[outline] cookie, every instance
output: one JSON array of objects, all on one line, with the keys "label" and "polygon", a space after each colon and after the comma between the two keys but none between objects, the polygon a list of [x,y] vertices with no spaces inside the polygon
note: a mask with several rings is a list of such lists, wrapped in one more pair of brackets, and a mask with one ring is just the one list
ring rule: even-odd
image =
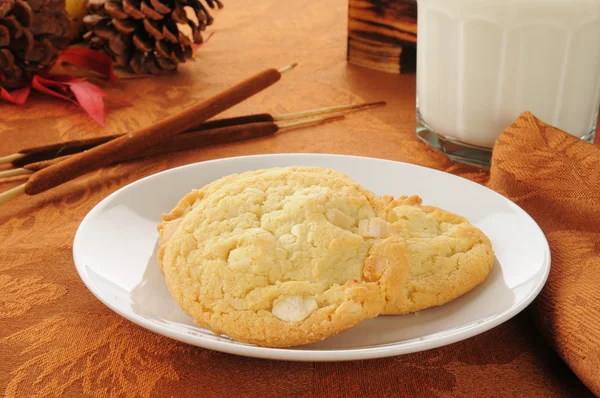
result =
[{"label": "cookie", "polygon": [[161,222],[158,227],[159,237],[158,262],[160,268],[162,269],[162,259],[164,255],[164,248],[178,227],[184,216],[188,214],[202,199],[214,191],[220,188],[229,182],[237,179],[241,179],[247,176],[258,175],[264,171],[260,170],[258,171],[247,172],[240,175],[234,174],[223,177],[207,185],[200,189],[196,189],[185,195],[170,212],[161,215]]},{"label": "cookie", "polygon": [[186,196],[171,213],[165,215],[159,228],[161,237],[160,262],[169,289],[175,301],[198,325],[240,341],[270,347],[285,347],[312,343],[337,334],[381,313],[389,303],[398,301],[410,272],[404,238],[398,234],[380,238],[361,236],[358,232],[361,225],[387,211],[386,203],[339,172],[312,167],[294,167],[259,171],[226,177]]},{"label": "cookie", "polygon": [[[387,303],[383,313],[388,314],[402,314],[444,304],[466,293],[484,281],[493,267],[494,254],[489,240],[485,234],[462,217],[432,206],[422,206],[422,200],[417,196],[395,198],[388,196],[380,198],[368,193],[370,203],[374,210],[372,217],[360,220],[356,233],[367,239],[379,239],[390,236],[401,236],[407,244],[411,272],[407,282],[395,296],[394,300]],[[163,216],[163,221],[160,227],[162,243],[164,243],[184,216],[212,190],[234,179],[266,171],[244,173],[240,176],[228,176],[184,197],[172,212]],[[333,172],[339,180],[347,184],[355,184],[350,178],[340,173]]]},{"label": "cookie", "polygon": [[[384,310],[384,314],[404,314],[444,304],[466,293],[484,281],[493,267],[494,257],[491,242],[485,234],[462,217],[432,206],[422,206],[422,200],[419,196],[404,197],[394,199],[390,197],[383,197],[387,207],[384,227],[380,227],[385,233],[377,235],[380,238],[393,234],[401,236],[407,244],[411,273],[401,295],[396,296],[396,300],[389,303]],[[367,224],[359,231],[363,236],[368,235]]]}]

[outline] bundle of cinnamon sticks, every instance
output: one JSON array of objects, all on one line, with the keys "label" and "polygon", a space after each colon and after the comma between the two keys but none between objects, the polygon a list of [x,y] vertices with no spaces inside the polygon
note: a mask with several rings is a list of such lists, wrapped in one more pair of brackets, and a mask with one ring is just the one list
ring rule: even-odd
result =
[{"label": "bundle of cinnamon sticks", "polygon": [[[0,194],[0,203],[22,194],[33,195],[43,192],[93,170],[116,163],[158,154],[273,135],[283,129],[295,128],[319,124],[341,119],[344,115],[330,116],[330,114],[365,109],[386,104],[381,102],[352,105],[345,105],[276,116],[265,113],[210,121],[206,121],[240,102],[265,89],[279,80],[283,72],[293,69],[295,63],[279,70],[268,69],[222,92],[156,124],[131,133],[62,142],[57,144],[25,148],[14,154],[0,157],[0,163],[10,163],[11,169],[0,171],[0,178],[21,175],[30,175],[27,182],[12,189]],[[304,119],[296,122],[288,122],[295,119]]]}]

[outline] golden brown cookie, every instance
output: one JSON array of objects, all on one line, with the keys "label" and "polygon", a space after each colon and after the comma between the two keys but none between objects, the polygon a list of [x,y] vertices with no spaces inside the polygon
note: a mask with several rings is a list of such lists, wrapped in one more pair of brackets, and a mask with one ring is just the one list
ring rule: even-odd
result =
[{"label": "golden brown cookie", "polygon": [[217,181],[185,197],[172,212],[164,216],[160,229],[162,244],[160,259],[169,290],[175,300],[199,325],[238,340],[263,346],[280,347],[299,345],[318,341],[348,329],[367,319],[377,316],[388,303],[397,301],[410,272],[403,238],[399,235],[366,239],[358,233],[361,224],[386,211],[384,202],[339,172],[319,168],[294,167],[250,172]]},{"label": "golden brown cookie", "polygon": [[[427,308],[444,304],[466,293],[484,281],[492,269],[494,256],[490,240],[482,231],[468,222],[465,218],[432,206],[421,206],[421,197],[415,196],[408,197],[404,196],[394,200],[390,197],[383,197],[387,207],[384,217],[386,221],[379,230],[385,233],[374,234],[379,238],[394,234],[402,237],[407,245],[411,269],[411,273],[401,295],[386,306],[384,314],[401,314],[418,311]],[[363,225],[359,232],[363,237],[369,234],[367,222]]]}]

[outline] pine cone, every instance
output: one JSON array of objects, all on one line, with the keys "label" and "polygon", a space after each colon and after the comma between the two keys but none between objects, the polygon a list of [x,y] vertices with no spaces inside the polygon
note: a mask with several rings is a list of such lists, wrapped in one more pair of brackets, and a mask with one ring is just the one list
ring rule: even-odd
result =
[{"label": "pine cone", "polygon": [[[111,56],[117,65],[126,67],[135,73],[157,74],[166,71],[175,70],[180,62],[184,62],[192,57],[192,44],[202,43],[201,31],[214,22],[206,7],[198,0],[89,0],[88,7],[90,13],[83,19],[88,32],[83,36],[91,47],[104,51]],[[224,5],[218,0],[205,0],[209,7],[214,9],[215,5],[220,9]]]},{"label": "pine cone", "polygon": [[52,66],[60,50],[66,47],[69,42],[67,35],[69,22],[65,7],[64,0],[0,0],[0,85],[4,87],[13,87],[24,81],[29,80],[36,73]]}]

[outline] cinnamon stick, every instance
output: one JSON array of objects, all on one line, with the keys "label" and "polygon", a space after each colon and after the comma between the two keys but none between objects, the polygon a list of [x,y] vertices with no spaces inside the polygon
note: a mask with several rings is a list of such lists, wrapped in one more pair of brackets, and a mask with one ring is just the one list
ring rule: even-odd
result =
[{"label": "cinnamon stick", "polygon": [[[279,129],[276,124],[267,122],[259,122],[240,125],[235,125],[207,130],[200,130],[179,135],[168,140],[160,144],[136,153],[131,157],[119,159],[119,161],[128,161],[149,156],[166,153],[215,145],[257,138],[274,135]],[[38,171],[46,168],[66,160],[75,155],[69,155],[27,164],[23,168],[30,171]]]},{"label": "cinnamon stick", "polygon": [[268,69],[176,115],[170,117],[156,124],[122,136],[83,152],[51,166],[34,173],[25,186],[25,194],[34,195],[40,193],[93,170],[114,163],[120,159],[127,158],[166,139],[189,129],[226,110],[277,82],[281,77],[281,73],[275,69]]},{"label": "cinnamon stick", "polygon": [[[293,129],[312,125],[316,125],[343,119],[343,115],[323,118],[317,118],[281,125],[269,122],[247,123],[207,130],[200,130],[192,132],[188,132],[173,137],[158,145],[154,146],[136,154],[129,158],[120,159],[119,161],[128,161],[145,157],[172,152],[197,148],[263,137],[271,136],[283,129]],[[69,155],[32,163],[25,165],[22,169],[33,172],[38,171],[65,160],[76,155]]]},{"label": "cinnamon stick", "polygon": [[[74,154],[88,150],[94,147],[124,135],[122,133],[117,135],[113,135],[83,139],[72,140],[60,143],[52,144],[36,147],[25,148],[18,152],[23,155],[11,162],[14,167],[23,167],[29,164],[50,160],[56,158]],[[251,115],[221,119],[206,122],[192,128],[193,129],[182,133],[184,134],[201,130],[207,130],[251,123],[264,122],[273,122],[273,118],[270,114],[264,113]]]},{"label": "cinnamon stick", "polygon": [[[109,141],[122,135],[123,134],[115,135],[71,140],[58,143],[22,149],[17,153],[5,156],[0,158],[0,163],[11,163],[13,167],[20,168],[26,165],[81,152]],[[263,122],[274,122],[285,121],[340,112],[350,112],[362,110],[384,105],[384,101],[367,103],[351,104],[314,109],[274,116],[267,113],[256,114],[245,116],[214,120],[206,122],[194,127],[192,131],[206,130],[243,124]]]}]

